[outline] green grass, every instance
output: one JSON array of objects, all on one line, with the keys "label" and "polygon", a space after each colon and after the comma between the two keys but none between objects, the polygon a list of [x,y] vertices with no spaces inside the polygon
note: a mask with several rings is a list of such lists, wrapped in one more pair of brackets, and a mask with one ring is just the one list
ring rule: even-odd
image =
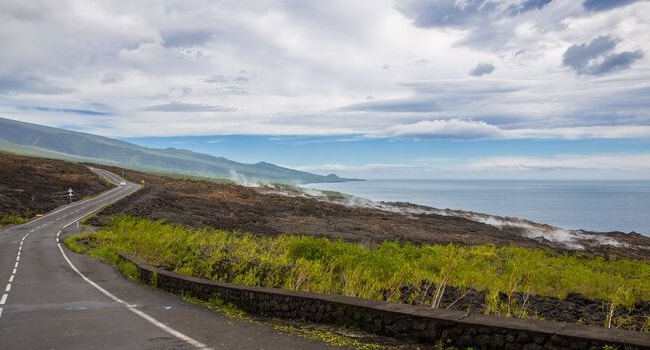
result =
[{"label": "green grass", "polygon": [[376,344],[362,341],[331,331],[316,329],[312,329],[304,327],[295,327],[287,325],[274,324],[272,325],[276,330],[291,334],[308,339],[319,340],[335,346],[352,348],[362,350],[398,349],[396,347],[380,344]]},{"label": "green grass", "polygon": [[332,200],[344,200],[349,199],[352,197],[351,196],[340,192],[327,190],[321,190],[322,195],[326,197],[327,199]]},{"label": "green grass", "polygon": [[29,221],[30,220],[26,217],[13,214],[9,214],[11,215],[7,215],[0,218],[0,226],[11,224],[23,224]]},{"label": "green grass", "polygon": [[263,323],[268,324],[275,329],[281,332],[290,334],[307,339],[322,341],[331,345],[352,348],[361,350],[392,349],[395,347],[376,344],[372,342],[359,340],[332,330],[317,329],[311,328],[303,324],[290,324],[282,323],[277,319],[267,319],[260,321],[252,318],[244,311],[231,304],[223,302],[220,298],[215,298],[208,301],[204,301],[193,297],[185,296],[180,297],[187,302],[198,304],[208,308],[219,312],[232,319],[253,323]]},{"label": "green grass", "polygon": [[88,236],[88,235],[83,234],[85,235],[80,235],[68,236],[64,238],[64,244],[71,250],[76,253],[85,253],[88,251],[88,247],[81,242],[84,242]]},{"label": "green grass", "polygon": [[[251,234],[210,229],[190,229],[161,222],[124,216],[113,219],[112,225],[92,235],[77,236],[77,241],[82,241],[91,254],[115,262],[118,251],[131,254],[155,266],[167,268],[183,274],[223,282],[379,299],[388,291],[390,301],[397,300],[399,287],[403,285],[419,286],[423,280],[443,288],[447,285],[488,291],[488,313],[522,316],[522,309],[510,302],[501,302],[497,296],[499,292],[511,295],[516,292],[563,298],[569,293],[578,291],[590,298],[602,300],[615,306],[631,308],[636,301],[650,300],[650,264],[642,261],[625,259],[608,260],[598,257],[580,257],[551,251],[513,246],[499,247],[492,245],[473,246],[441,245],[417,245],[386,242],[379,244],[363,244],[288,234],[275,237],[258,237]],[[422,298],[422,303],[429,306],[436,301]]]}]

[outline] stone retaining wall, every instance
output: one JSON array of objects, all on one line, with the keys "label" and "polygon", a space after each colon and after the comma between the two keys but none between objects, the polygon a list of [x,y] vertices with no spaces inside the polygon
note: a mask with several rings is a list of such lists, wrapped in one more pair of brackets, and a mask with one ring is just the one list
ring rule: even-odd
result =
[{"label": "stone retaining wall", "polygon": [[644,333],[557,322],[472,314],[454,310],[445,310],[350,297],[302,292],[270,288],[242,286],[226,283],[218,283],[185,276],[153,267],[125,254],[119,254],[122,259],[133,263],[138,267],[140,281],[171,293],[187,295],[203,300],[220,299],[250,313],[271,317],[295,319],[353,327],[377,334],[432,344],[442,340],[447,345],[461,348],[494,349],[588,349],[601,350],[609,346],[620,349],[650,349],[650,335]]}]

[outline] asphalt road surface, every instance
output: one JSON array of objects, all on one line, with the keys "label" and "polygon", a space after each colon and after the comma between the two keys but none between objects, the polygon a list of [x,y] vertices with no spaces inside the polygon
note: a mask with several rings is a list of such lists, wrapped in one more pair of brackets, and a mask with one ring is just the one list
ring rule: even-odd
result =
[{"label": "asphalt road surface", "polygon": [[[77,221],[104,206],[138,190],[139,185],[126,182],[94,198],[74,202],[27,223],[0,231],[0,349],[243,349],[333,349],[330,345],[278,332],[268,325],[230,319],[223,315],[200,306],[187,303],[174,296],[126,280],[112,267],[81,254],[70,253],[58,237],[77,230]],[[116,175],[100,169],[92,169],[117,185],[125,181]]]}]

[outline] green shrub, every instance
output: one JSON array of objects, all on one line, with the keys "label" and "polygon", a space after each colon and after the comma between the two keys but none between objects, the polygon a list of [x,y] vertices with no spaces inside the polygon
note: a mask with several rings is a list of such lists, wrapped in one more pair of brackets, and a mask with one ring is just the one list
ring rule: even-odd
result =
[{"label": "green shrub", "polygon": [[9,214],[0,218],[0,226],[4,225],[13,224],[23,224],[29,221],[29,219],[25,217],[13,214]]},{"label": "green shrub", "polygon": [[[525,305],[518,305],[512,296],[516,293],[564,298],[568,293],[578,291],[590,298],[603,300],[615,307],[631,308],[636,301],[650,299],[650,265],[644,261],[622,259],[609,261],[598,257],[588,258],[550,251],[513,246],[497,247],[493,245],[472,246],[403,244],[396,242],[386,242],[372,246],[309,236],[285,235],[274,237],[257,237],[251,234],[208,229],[190,229],[158,221],[122,216],[113,219],[112,225],[97,232],[88,246],[92,254],[111,261],[116,261],[118,251],[134,255],[150,264],[192,276],[233,283],[363,297],[367,298],[397,300],[399,288],[404,285],[420,286],[426,280],[438,296],[446,285],[488,291],[488,311],[492,313],[520,316],[525,315]],[[437,306],[437,300],[416,295],[413,300],[421,304]],[[503,292],[507,297],[505,303],[497,296]]]}]

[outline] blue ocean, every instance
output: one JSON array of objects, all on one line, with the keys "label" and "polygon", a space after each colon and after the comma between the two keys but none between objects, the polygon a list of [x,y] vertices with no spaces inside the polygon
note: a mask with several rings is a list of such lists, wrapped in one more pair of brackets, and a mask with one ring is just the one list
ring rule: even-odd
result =
[{"label": "blue ocean", "polygon": [[610,231],[635,232],[650,236],[650,181],[595,181],[477,180],[369,180],[356,182],[317,184],[306,185],[305,187],[340,192],[376,201],[388,201],[407,202],[445,209],[466,210],[494,215],[516,217],[526,219],[567,229],[580,229],[605,232]]}]

